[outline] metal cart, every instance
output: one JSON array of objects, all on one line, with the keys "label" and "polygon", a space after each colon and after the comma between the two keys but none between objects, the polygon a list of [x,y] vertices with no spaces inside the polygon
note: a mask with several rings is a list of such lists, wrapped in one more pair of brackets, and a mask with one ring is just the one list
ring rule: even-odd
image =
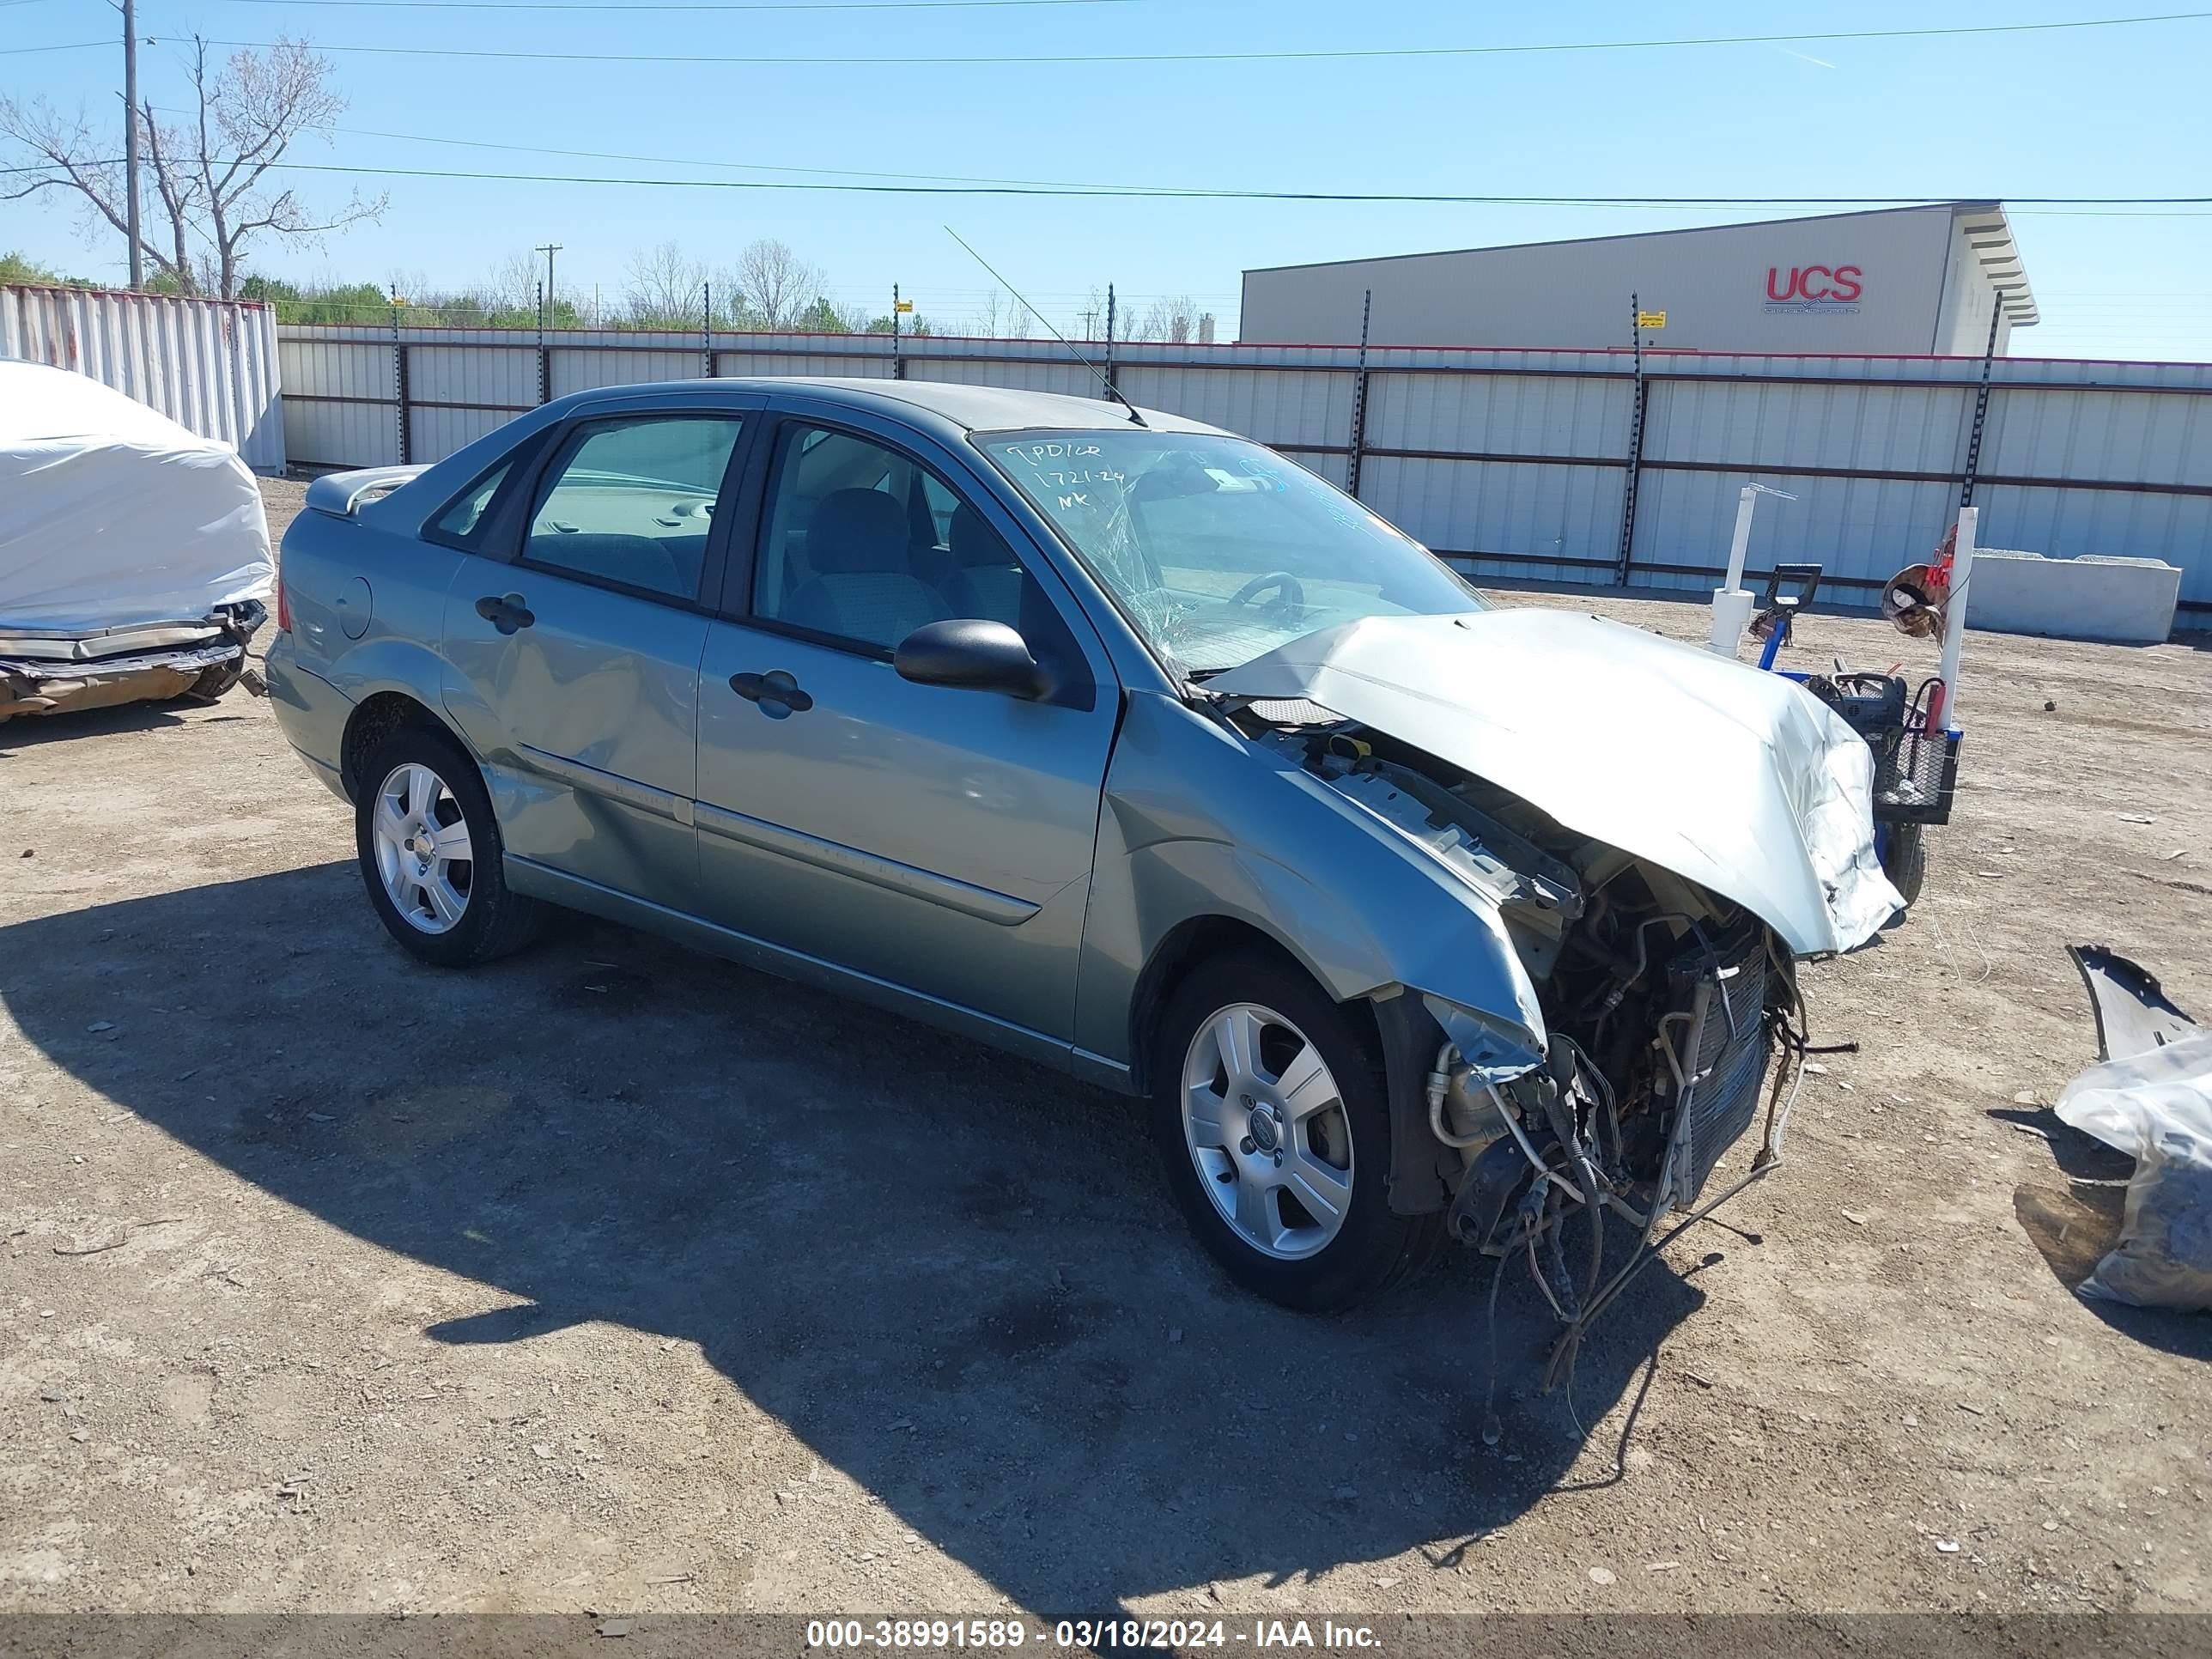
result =
[{"label": "metal cart", "polygon": [[1926,827],[1949,822],[1964,734],[1956,719],[1955,695],[1977,509],[1968,507],[1933,559],[1900,572],[1886,586],[1882,611],[1901,632],[1914,637],[1943,636],[1939,671],[1914,684],[1897,672],[1850,670],[1839,662],[1826,674],[1776,669],[1778,653],[1790,641],[1796,617],[1816,594],[1822,570],[1819,565],[1778,563],[1770,574],[1749,630],[1763,641],[1759,667],[1787,674],[1833,709],[1867,741],[1875,757],[1872,803],[1876,850],[1884,870],[1909,905],[1919,896],[1927,869]]}]

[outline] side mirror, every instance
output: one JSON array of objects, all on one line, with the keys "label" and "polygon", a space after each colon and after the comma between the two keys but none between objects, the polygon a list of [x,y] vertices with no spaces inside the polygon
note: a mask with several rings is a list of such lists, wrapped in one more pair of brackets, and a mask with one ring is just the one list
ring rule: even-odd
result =
[{"label": "side mirror", "polygon": [[928,623],[909,634],[895,650],[892,665],[902,678],[918,684],[998,692],[1027,700],[1042,700],[1055,690],[1051,677],[1036,660],[1020,634],[1006,623],[985,619],[957,619]]}]

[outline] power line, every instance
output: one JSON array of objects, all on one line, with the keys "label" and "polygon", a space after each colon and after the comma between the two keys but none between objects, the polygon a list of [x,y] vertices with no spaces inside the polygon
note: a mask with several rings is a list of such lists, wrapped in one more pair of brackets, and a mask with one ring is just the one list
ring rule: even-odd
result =
[{"label": "power line", "polygon": [[[1175,187],[869,169],[811,167],[624,152],[606,152],[339,126],[331,131],[349,136],[522,154],[838,178],[1122,192],[1134,195],[1178,194],[1196,198],[1240,195],[1234,189],[1195,187],[1176,193]],[[1718,209],[1746,205],[1894,204],[1951,198],[1833,198],[1823,204],[1813,198],[1516,198],[1498,199],[1500,204],[1573,207],[1579,206],[1637,207],[1698,206]],[[2046,216],[2198,217],[2200,213],[2097,210],[2071,210],[2024,208],[2020,210]],[[1346,193],[1326,199],[1416,204],[1476,202],[1479,198]],[[188,112],[157,107],[156,112],[187,116]],[[1996,198],[2009,205],[2038,198]]]},{"label": "power line", "polygon": [[[900,173],[879,169],[838,168],[715,160],[633,153],[590,151],[339,126],[332,129],[336,132],[354,136],[515,153],[620,161],[802,174],[812,176],[1000,185],[1054,186],[1068,185],[1068,181],[988,176]],[[1107,188],[1144,190],[1144,185],[1111,185]]]},{"label": "power line", "polygon": [[[1978,37],[2124,27],[2212,20],[2212,10],[2023,23],[1591,41],[1440,46],[1131,53],[1076,52],[1021,56],[895,54],[752,55],[684,53],[630,54],[439,46],[316,45],[315,51],[362,54],[560,62],[771,65],[1033,66],[1079,64],[1109,64],[1389,60],[1777,45]],[[218,39],[209,44],[260,50],[272,49],[276,43]]]},{"label": "power line", "polygon": [[[1957,202],[1994,202],[2017,211],[2078,204],[2212,209],[2212,196],[2116,197],[1893,196],[1673,196],[1484,194],[1256,190],[1192,186],[1042,184],[924,184],[906,182],[717,179],[560,174],[282,161],[268,164],[269,170],[383,177],[731,191],[817,191],[878,194],[1013,196],[1147,200],[1177,199],[1440,205],[1708,209],[1765,207],[1863,208],[1941,206]],[[0,175],[47,171],[44,166],[0,167]],[[118,165],[116,157],[80,163],[86,166]],[[2202,216],[2176,213],[2155,216]]]},{"label": "power line", "polygon": [[1955,201],[1999,202],[2009,207],[2081,203],[2212,207],[2212,196],[2125,198],[1863,196],[1860,197],[1675,197],[1490,195],[1436,193],[1271,191],[1166,186],[1018,185],[635,178],[278,162],[271,169],[379,176],[647,187],[935,195],[980,195],[1467,205],[1527,205],[1576,207],[1864,207],[1942,205]]},{"label": "power line", "polygon": [[[97,40],[27,47],[0,48],[0,55],[25,55],[32,53],[59,52],[92,48],[112,48],[115,43],[112,40]],[[19,3],[28,3],[31,0],[15,0]]]},{"label": "power line", "polygon": [[[599,152],[340,126],[332,131],[352,136],[524,154],[840,178],[1078,190],[1095,189],[1137,194],[1169,191],[1171,187],[925,173],[909,173],[876,169],[821,167],[617,152]],[[2021,211],[2039,216],[2200,217],[2200,213],[2101,208],[2082,210],[2021,208]],[[1516,198],[1516,205],[1690,206],[1686,201]],[[1700,204],[1717,208],[1742,205],[1814,205],[1808,198],[1718,199]],[[1379,195],[1358,195],[1328,199],[1420,204],[1468,199]],[[1235,190],[1193,188],[1186,193],[1195,197],[1238,195]],[[2035,198],[1997,198],[2009,204]],[[1846,198],[1856,204],[1881,198]],[[1893,198],[1917,202],[1936,198]]]},{"label": "power line", "polygon": [[[682,13],[811,12],[978,9],[1147,3],[1149,0],[212,0],[216,3],[274,5],[291,11],[305,8],[556,13],[655,12]],[[0,4],[30,3],[33,0],[0,0]]]}]

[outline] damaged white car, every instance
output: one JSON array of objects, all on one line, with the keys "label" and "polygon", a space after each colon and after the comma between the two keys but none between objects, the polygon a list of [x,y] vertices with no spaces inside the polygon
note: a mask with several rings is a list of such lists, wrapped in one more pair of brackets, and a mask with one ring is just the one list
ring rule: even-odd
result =
[{"label": "damaged white car", "polygon": [[[462,968],[523,944],[549,902],[617,919],[954,1030],[1148,1100],[1170,1183],[1198,1236],[1242,1284],[1297,1308],[1341,1308],[1409,1275],[1451,1238],[1533,1267],[1573,1341],[1656,1240],[1703,1206],[1718,1161],[1766,1113],[1758,1169],[1772,1168],[1804,1028],[1796,963],[1863,944],[1901,904],[1874,859],[1868,744],[1798,685],[1619,623],[1555,609],[1495,609],[1421,546],[1280,454],[1178,416],[1085,400],[958,385],[775,380],[602,389],[554,402],[435,466],[319,479],[285,541],[283,630],[268,656],[271,697],[293,745],[354,811],[364,889],[384,927],[427,963]],[[1638,1230],[1638,1255],[1606,1261],[1607,1215]]]},{"label": "damaged white car", "polygon": [[274,576],[263,503],[253,476],[229,446],[201,438],[151,409],[82,375],[40,364],[0,360],[0,719],[188,696],[217,697],[242,677],[248,641],[264,621]]}]

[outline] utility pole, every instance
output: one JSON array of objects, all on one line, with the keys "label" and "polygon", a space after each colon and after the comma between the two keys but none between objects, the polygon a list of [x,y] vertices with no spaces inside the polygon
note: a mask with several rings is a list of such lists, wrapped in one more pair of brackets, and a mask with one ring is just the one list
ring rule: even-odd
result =
[{"label": "utility pole", "polygon": [[538,246],[533,251],[545,254],[547,271],[541,302],[541,329],[550,325],[555,301],[554,295],[554,256],[564,245],[550,244]]},{"label": "utility pole", "polygon": [[139,136],[137,130],[137,45],[135,25],[135,0],[121,0],[124,26],[126,194],[126,230],[129,244],[129,286],[134,292],[143,289],[143,264],[140,228]]}]

